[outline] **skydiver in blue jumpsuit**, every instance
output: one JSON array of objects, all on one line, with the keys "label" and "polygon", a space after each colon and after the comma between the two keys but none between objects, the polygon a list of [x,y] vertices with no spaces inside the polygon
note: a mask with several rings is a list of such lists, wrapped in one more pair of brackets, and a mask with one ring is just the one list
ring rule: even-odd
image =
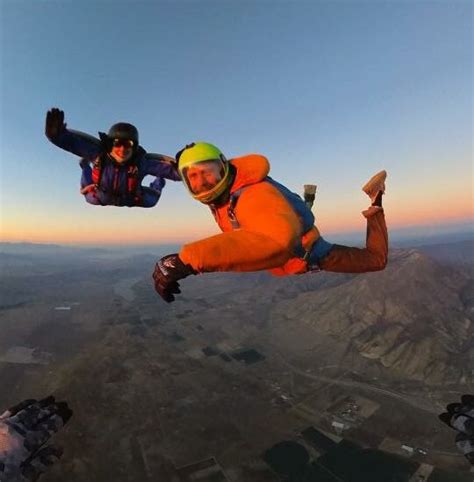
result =
[{"label": "skydiver in blue jumpsuit", "polygon": [[[160,198],[166,179],[177,181],[181,180],[173,158],[164,155],[147,153],[139,144],[138,130],[131,124],[121,122],[113,125],[106,134],[99,131],[99,139],[77,131],[67,129],[64,119],[64,112],[56,108],[47,111],[45,131],[47,137],[53,144],[82,158],[80,165],[82,169],[81,192],[89,204],[105,206],[109,205],[147,208],[155,206]],[[156,176],[150,186],[142,186],[143,178],[148,175]]]}]

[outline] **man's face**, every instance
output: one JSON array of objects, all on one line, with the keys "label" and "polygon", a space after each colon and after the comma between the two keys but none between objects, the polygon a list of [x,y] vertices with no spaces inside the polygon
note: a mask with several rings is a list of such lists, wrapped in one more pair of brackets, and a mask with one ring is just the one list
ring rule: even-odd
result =
[{"label": "man's face", "polygon": [[222,167],[220,162],[212,161],[207,162],[201,162],[189,167],[185,174],[191,191],[195,194],[200,194],[212,190],[222,179],[221,169]]},{"label": "man's face", "polygon": [[132,157],[133,153],[134,142],[130,140],[122,139],[113,139],[112,149],[110,154],[116,162],[121,163],[128,161]]}]

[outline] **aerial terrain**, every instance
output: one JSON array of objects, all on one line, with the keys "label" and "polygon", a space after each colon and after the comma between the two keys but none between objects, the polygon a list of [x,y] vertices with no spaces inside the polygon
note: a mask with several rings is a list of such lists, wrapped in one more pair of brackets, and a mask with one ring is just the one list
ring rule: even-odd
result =
[{"label": "aerial terrain", "polygon": [[55,441],[64,447],[64,457],[43,477],[44,482],[145,481],[239,482],[353,480],[472,481],[469,465],[454,445],[454,434],[436,418],[446,404],[456,400],[464,393],[474,393],[474,324],[473,239],[391,250],[386,271],[352,276],[324,272],[276,279],[264,273],[237,274],[217,273],[190,277],[181,283],[182,293],[174,304],[166,304],[154,292],[151,277],[155,261],[165,252],[126,253],[119,250],[70,248],[52,245],[18,245],[3,243],[0,248],[0,387],[0,407],[5,408],[25,398],[53,395],[70,403],[75,415]]}]

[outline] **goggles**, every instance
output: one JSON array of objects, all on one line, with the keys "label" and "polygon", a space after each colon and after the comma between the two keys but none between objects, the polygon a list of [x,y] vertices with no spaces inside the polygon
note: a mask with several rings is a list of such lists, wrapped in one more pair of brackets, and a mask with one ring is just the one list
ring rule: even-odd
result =
[{"label": "goggles", "polygon": [[115,147],[121,147],[128,148],[130,149],[134,147],[134,141],[127,139],[114,139],[112,143],[112,146]]}]

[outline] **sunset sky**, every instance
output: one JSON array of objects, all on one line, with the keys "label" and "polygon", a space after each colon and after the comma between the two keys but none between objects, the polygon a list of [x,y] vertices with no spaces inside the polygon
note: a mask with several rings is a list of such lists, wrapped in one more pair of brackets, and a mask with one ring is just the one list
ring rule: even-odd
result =
[{"label": "sunset sky", "polygon": [[304,183],[318,184],[315,212],[320,230],[330,242],[332,234],[364,230],[365,222],[359,212],[369,204],[360,187],[379,169],[388,170],[387,191],[384,201],[389,230],[410,226],[440,226],[473,221],[472,136],[473,132],[472,23],[473,5],[471,1],[197,1],[80,1],[1,0],[1,114],[0,118],[1,186],[1,240],[70,244],[110,244],[184,242],[218,232],[207,207],[193,200],[181,184],[169,182],[157,207],[150,209],[88,206],[79,193],[80,170],[77,157],[52,145],[43,134],[46,110],[55,106],[65,110],[67,126],[95,135],[121,120],[136,124],[145,150],[173,155],[190,141],[203,140],[217,144],[228,158],[255,152],[269,157],[272,177],[300,194]]}]

